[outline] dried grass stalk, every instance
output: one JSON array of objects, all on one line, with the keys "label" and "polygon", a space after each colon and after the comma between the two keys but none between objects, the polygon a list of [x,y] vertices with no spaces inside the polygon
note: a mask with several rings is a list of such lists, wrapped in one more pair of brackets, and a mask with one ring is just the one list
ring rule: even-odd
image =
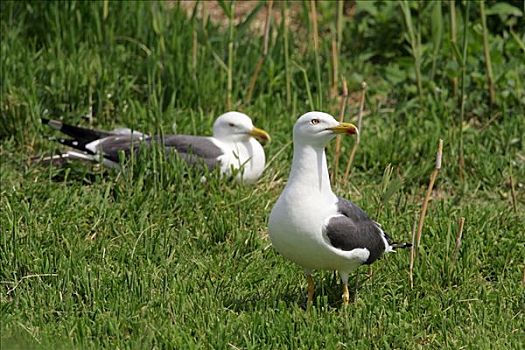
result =
[{"label": "dried grass stalk", "polygon": [[435,168],[431,174],[430,180],[424,200],[422,206],[421,212],[419,218],[417,233],[416,248],[420,246],[422,231],[425,218],[428,206],[428,203],[432,194],[433,187],[438,174],[441,168],[442,158],[443,141],[441,138],[439,141],[438,149],[436,157],[436,161]]},{"label": "dried grass stalk", "polygon": [[332,39],[332,87],[330,93],[330,98],[333,99],[335,98],[337,94],[338,78],[338,62],[339,60],[337,48],[337,44],[335,36]]},{"label": "dried grass stalk", "polygon": [[254,72],[250,81],[247,93],[246,103],[250,103],[252,96],[255,85],[261,70],[268,53],[269,38],[271,18],[271,14],[273,5],[273,0],[269,0],[267,4],[267,12],[265,20],[264,30],[263,45],[263,50],[262,54],[257,63]]},{"label": "dried grass stalk", "polygon": [[[331,178],[333,179],[333,183],[336,183],[338,170],[338,165],[340,156],[341,140],[341,135],[338,135],[336,138],[335,148],[334,163],[332,170]],[[339,115],[339,122],[343,122],[346,107],[348,99],[348,92],[347,83],[345,78],[343,78],[343,90],[340,102]]]},{"label": "dried grass stalk", "polygon": [[318,53],[319,51],[319,47],[318,28],[317,13],[316,8],[316,4],[315,0],[310,0],[311,8],[311,18],[313,35],[314,47],[315,52]]},{"label": "dried grass stalk", "polygon": [[366,98],[367,84],[364,80],[361,84],[362,93],[360,101],[360,106],[358,116],[357,125],[359,132],[356,136],[356,140],[351,151],[351,153],[345,169],[344,177],[343,178],[343,182],[347,181],[350,174],[351,169],[355,156],[358,147],[360,142],[360,135],[362,132],[362,118],[364,110],[364,106]]}]

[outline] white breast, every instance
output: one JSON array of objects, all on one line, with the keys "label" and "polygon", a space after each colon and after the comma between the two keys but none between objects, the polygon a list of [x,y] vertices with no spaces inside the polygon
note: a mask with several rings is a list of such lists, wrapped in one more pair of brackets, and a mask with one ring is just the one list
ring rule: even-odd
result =
[{"label": "white breast", "polygon": [[[319,199],[309,193],[304,193],[300,194],[293,190],[284,191],[272,210],[269,220],[269,232],[273,247],[281,254],[285,257],[306,268],[324,268],[324,262],[328,261],[326,256],[329,252],[322,236],[322,232],[324,219],[332,214],[336,209],[335,200],[327,199],[328,205],[318,206]],[[298,201],[294,198],[302,198]]]},{"label": "white breast", "polygon": [[[332,246],[323,235],[325,225],[330,217],[337,214],[337,197],[332,193],[325,198],[319,197],[315,192],[298,194],[293,191],[285,190],[272,210],[269,220],[269,232],[273,247],[282,255],[306,269],[312,270],[317,269],[330,269],[350,272],[360,265],[368,258],[369,253],[368,249],[355,249],[351,251],[344,251]],[[294,200],[294,198],[301,198],[301,200]]]},{"label": "white breast", "polygon": [[220,147],[224,150],[225,154],[219,158],[221,165],[221,173],[228,175],[232,175],[232,169],[239,170],[236,176],[236,180],[246,183],[255,183],[261,175],[265,166],[265,155],[264,150],[258,141],[252,138],[247,141],[228,144],[222,142]]}]

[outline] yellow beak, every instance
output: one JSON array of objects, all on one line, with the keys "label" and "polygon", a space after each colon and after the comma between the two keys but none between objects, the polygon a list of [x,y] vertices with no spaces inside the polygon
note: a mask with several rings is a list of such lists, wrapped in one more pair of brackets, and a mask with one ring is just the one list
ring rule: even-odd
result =
[{"label": "yellow beak", "polygon": [[271,141],[271,138],[269,134],[265,131],[261,129],[254,127],[248,134],[262,141]]},{"label": "yellow beak", "polygon": [[340,124],[334,127],[330,128],[327,129],[330,130],[337,134],[349,134],[347,135],[359,134],[358,128],[354,125],[350,123],[340,123]]}]

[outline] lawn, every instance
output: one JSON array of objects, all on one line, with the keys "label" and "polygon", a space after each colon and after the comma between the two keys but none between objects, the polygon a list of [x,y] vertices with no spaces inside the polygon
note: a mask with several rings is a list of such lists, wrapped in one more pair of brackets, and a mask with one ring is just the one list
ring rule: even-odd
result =
[{"label": "lawn", "polygon": [[[0,250],[0,325],[2,349],[196,348],[241,349],[291,348],[362,349],[426,348],[519,349],[525,344],[525,63],[525,26],[521,1],[457,2],[442,2],[250,2],[65,2],[1,1]],[[316,298],[312,307],[305,309],[306,281],[300,268],[275,253],[267,234],[267,218],[287,179],[292,156],[291,131],[296,117],[315,108],[339,116],[344,80],[349,88],[345,120],[356,122],[364,80],[367,86],[360,140],[348,179],[343,176],[356,138],[344,137],[337,169],[333,169],[335,141],[328,150],[334,191],[361,206],[398,241],[411,241],[414,223],[419,217],[434,164],[438,141],[443,140],[443,162],[432,191],[410,280],[410,250],[389,255],[351,277],[353,301],[348,307],[341,306],[341,285],[332,271],[316,271]],[[58,135],[40,124],[40,117],[63,119],[69,123],[105,129],[125,126],[152,133],[210,134],[214,118],[228,110],[242,110],[273,137],[266,146],[267,170],[255,186],[242,186],[211,171],[201,183],[202,172],[177,160],[167,161],[156,152],[124,165],[120,171],[75,162],[55,167],[32,161],[61,148],[48,138]],[[456,242],[461,217],[465,219],[460,247]]]}]

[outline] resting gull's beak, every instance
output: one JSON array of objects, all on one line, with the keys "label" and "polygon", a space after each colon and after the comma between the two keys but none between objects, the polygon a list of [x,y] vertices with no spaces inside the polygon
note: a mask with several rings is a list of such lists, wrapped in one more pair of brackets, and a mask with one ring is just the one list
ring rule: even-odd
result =
[{"label": "resting gull's beak", "polygon": [[262,141],[271,141],[271,138],[269,134],[265,131],[261,129],[254,127],[250,130],[249,135],[254,137]]},{"label": "resting gull's beak", "polygon": [[334,127],[328,128],[327,129],[332,131],[336,134],[349,134],[347,135],[359,134],[358,129],[356,126],[350,123],[345,123],[343,122]]}]

